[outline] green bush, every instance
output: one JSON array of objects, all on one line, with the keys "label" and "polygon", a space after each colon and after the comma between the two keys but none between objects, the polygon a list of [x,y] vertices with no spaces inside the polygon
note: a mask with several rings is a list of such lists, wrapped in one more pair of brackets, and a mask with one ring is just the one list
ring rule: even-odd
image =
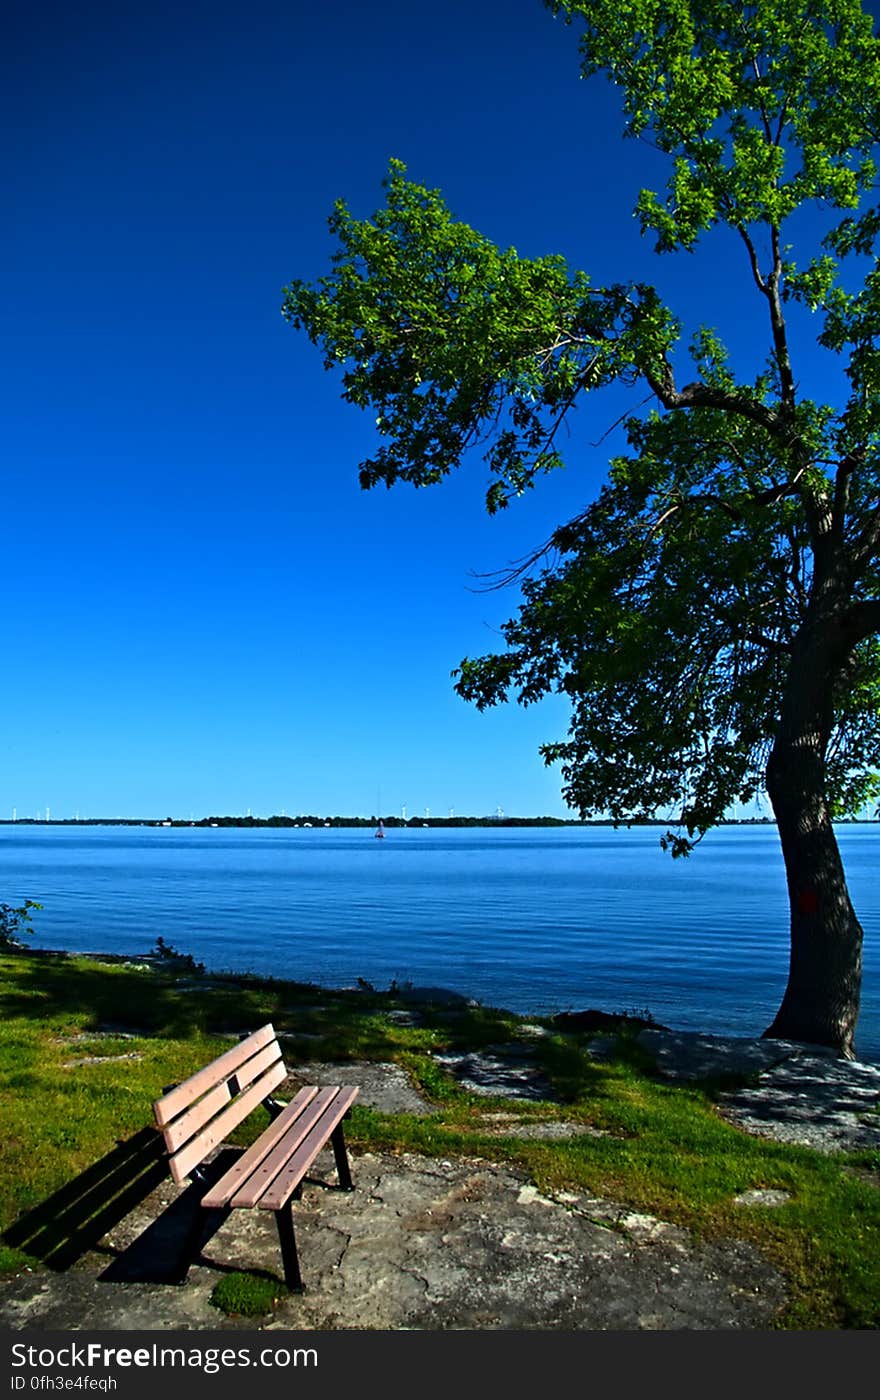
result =
[{"label": "green bush", "polygon": [[175,971],[200,975],[205,973],[205,963],[195,961],[191,954],[180,953],[171,943],[166,943],[163,937],[158,936],[154,947],[151,951],[150,956],[157,958],[162,964]]},{"label": "green bush", "polygon": [[28,926],[31,921],[31,910],[44,907],[39,903],[26,898],[24,905],[17,908],[5,903],[0,904],[0,950],[7,951],[24,947],[17,934],[32,932]]}]

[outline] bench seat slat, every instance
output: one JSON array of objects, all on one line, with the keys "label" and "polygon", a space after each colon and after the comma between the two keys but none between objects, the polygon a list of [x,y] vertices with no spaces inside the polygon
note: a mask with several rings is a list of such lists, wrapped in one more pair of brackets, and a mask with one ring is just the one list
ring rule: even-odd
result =
[{"label": "bench seat slat", "polygon": [[202,1198],[201,1205],[212,1208],[225,1206],[237,1190],[270,1151],[317,1094],[319,1089],[315,1085],[303,1087],[251,1146],[238,1157],[236,1161],[218,1182],[214,1184]]},{"label": "bench seat slat", "polygon": [[275,1177],[289,1161],[291,1154],[314,1127],[322,1122],[324,1115],[338,1094],[338,1086],[325,1086],[319,1090],[314,1099],[299,1116],[288,1124],[288,1128],[269,1154],[245,1180],[239,1183],[239,1188],[230,1201],[230,1205],[235,1208],[254,1206]]},{"label": "bench seat slat", "polygon": [[[211,1120],[234,1097],[228,1079],[224,1079],[165,1128],[164,1133],[168,1151],[174,1153],[197,1133],[199,1129]],[[234,1071],[239,1091],[246,1089],[257,1077],[281,1058],[281,1050],[275,1040]]]},{"label": "bench seat slat", "polygon": [[169,1159],[172,1178],[179,1184],[191,1169],[200,1163],[211,1150],[222,1142],[227,1133],[235,1127],[277,1087],[286,1077],[286,1070],[283,1061],[279,1060],[223,1110],[201,1131]]},{"label": "bench seat slat", "polygon": [[326,1143],[330,1135],[339,1125],[359,1094],[359,1088],[351,1086],[342,1086],[329,1107],[303,1140],[284,1167],[273,1180],[269,1188],[256,1203],[260,1208],[278,1210],[282,1208]]},{"label": "bench seat slat", "polygon": [[162,1129],[203,1093],[214,1087],[220,1080],[229,1076],[253,1055],[276,1038],[273,1025],[267,1024],[246,1038],[203,1069],[197,1072],[171,1090],[153,1105],[157,1124]]}]

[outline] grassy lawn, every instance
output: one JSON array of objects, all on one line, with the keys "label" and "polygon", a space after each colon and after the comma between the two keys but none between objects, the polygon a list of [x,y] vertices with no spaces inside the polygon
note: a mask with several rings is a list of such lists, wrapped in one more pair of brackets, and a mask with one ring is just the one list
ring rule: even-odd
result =
[{"label": "grassy lawn", "polygon": [[[465,1093],[432,1059],[432,1051],[476,1048],[516,1036],[521,1018],[489,1008],[469,1008],[454,1017],[440,1008],[416,1029],[388,1015],[401,1005],[394,995],[369,991],[337,992],[269,979],[181,976],[179,969],[16,952],[0,957],[0,1232],[151,1123],[151,1101],[229,1046],[222,1033],[248,1033],[270,1019],[278,1030],[304,1037],[284,1043],[288,1066],[311,1059],[396,1061],[405,1067],[435,1108],[430,1116],[391,1115],[356,1106],[347,1138],[354,1148],[476,1155],[513,1164],[528,1173],[540,1188],[561,1188],[605,1197],[685,1226],[704,1238],[738,1237],[755,1243],[787,1275],[792,1301],[779,1325],[790,1328],[877,1328],[880,1320],[880,1154],[819,1154],[751,1137],[723,1121],[714,1108],[719,1085],[677,1086],[657,1081],[635,1045],[624,1037],[614,1062],[589,1057],[584,1035],[552,1033],[534,1042],[535,1055],[554,1085],[556,1104],[493,1099]],[[502,1109],[528,1121],[563,1118],[605,1131],[559,1141],[490,1136],[488,1115]],[[737,1206],[732,1197],[750,1188],[781,1188],[791,1199],[777,1208]],[[0,1271],[20,1268],[26,1257],[15,1247],[0,1243]],[[241,1129],[252,1137],[262,1122]]]}]

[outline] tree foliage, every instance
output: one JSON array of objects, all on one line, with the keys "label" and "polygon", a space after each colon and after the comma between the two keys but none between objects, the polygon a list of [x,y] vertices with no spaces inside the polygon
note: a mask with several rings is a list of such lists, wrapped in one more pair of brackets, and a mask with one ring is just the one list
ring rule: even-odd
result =
[{"label": "tree foliage", "polygon": [[[763,309],[767,356],[757,377],[738,371],[716,330],[704,325],[687,341],[676,313],[645,280],[599,287],[559,256],[531,259],[498,247],[451,214],[439,192],[414,184],[395,160],[385,183],[387,203],[371,219],[357,220],[340,200],[330,223],[339,245],[328,277],[285,288],[285,316],[323,348],[326,365],[342,367],[345,398],[374,411],[382,445],[360,468],[362,484],[434,484],[480,446],[490,469],[487,508],[497,511],[560,461],[560,429],[573,408],[592,392],[612,383],[644,386],[651,404],[625,419],[626,449],[611,462],[607,483],[577,518],[560,527],[522,576],[522,606],[504,628],[505,651],[461,662],[456,689],[482,708],[514,696],[525,704],[557,690],[572,700],[570,734],[542,750],[548,762],[561,762],[566,799],[584,815],[608,812],[621,822],[674,808],[691,838],[717,823],[729,805],[761,794],[782,716],[798,707],[795,659],[819,638],[829,711],[817,720],[824,772],[816,801],[832,814],[855,813],[876,791],[880,752],[880,477],[877,448],[880,429],[880,272],[875,256],[880,207],[873,203],[880,114],[880,46],[857,0],[554,0],[547,7],[579,31],[584,76],[603,73],[621,94],[626,135],[651,140],[669,162],[666,187],[639,193],[635,210],[658,255],[688,251],[720,225],[736,233],[744,289]],[[844,391],[831,403],[802,395],[790,322],[795,305],[815,313],[816,337]],[[822,245],[800,244],[817,208],[826,219]],[[689,850],[689,839],[676,837],[673,853]]]}]

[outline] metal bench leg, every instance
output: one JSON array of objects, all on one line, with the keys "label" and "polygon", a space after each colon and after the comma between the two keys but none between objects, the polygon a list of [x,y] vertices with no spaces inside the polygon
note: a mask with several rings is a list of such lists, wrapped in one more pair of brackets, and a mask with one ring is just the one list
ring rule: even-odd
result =
[{"label": "metal bench leg", "polygon": [[303,1292],[303,1285],[299,1265],[292,1214],[292,1204],[289,1200],[283,1207],[275,1212],[284,1272],[284,1281],[292,1292]]},{"label": "metal bench leg", "polygon": [[334,1152],[340,1188],[347,1191],[353,1190],[353,1186],[348,1159],[342,1123],[341,1122],[331,1135],[331,1140]]},{"label": "metal bench leg", "polygon": [[198,1255],[201,1238],[205,1223],[205,1215],[200,1205],[197,1205],[183,1244],[180,1251],[173,1276],[174,1281],[181,1284],[186,1282],[190,1266],[195,1260]]}]

